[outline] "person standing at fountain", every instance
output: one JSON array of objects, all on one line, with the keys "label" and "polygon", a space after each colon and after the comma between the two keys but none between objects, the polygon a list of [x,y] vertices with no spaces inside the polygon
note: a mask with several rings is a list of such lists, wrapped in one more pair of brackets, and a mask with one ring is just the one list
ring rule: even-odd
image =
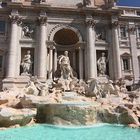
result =
[{"label": "person standing at fountain", "polygon": [[22,74],[26,74],[27,75],[31,74],[31,70],[32,64],[30,51],[28,49],[27,54],[25,54],[23,59],[22,60],[21,65],[23,72]]},{"label": "person standing at fountain", "polygon": [[98,58],[97,64],[99,72],[99,75],[104,76],[106,75],[106,60],[107,62],[104,51],[99,59]]},{"label": "person standing at fountain", "polygon": [[66,51],[63,53],[65,54],[58,57],[58,62],[60,66],[61,72],[61,78],[69,80],[69,79],[73,79],[74,78],[73,74],[72,70],[73,71],[71,66],[70,65],[70,61],[68,55],[68,51]]}]

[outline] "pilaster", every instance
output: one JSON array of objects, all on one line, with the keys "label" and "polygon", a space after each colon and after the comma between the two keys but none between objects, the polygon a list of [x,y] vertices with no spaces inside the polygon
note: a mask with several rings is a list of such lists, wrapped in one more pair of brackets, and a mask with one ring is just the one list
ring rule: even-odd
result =
[{"label": "pilaster", "polygon": [[134,78],[134,83],[138,83],[139,81],[139,65],[137,53],[137,45],[136,32],[136,28],[134,23],[129,23],[129,30],[128,28],[129,36],[130,43],[131,49],[132,59],[132,63]]}]

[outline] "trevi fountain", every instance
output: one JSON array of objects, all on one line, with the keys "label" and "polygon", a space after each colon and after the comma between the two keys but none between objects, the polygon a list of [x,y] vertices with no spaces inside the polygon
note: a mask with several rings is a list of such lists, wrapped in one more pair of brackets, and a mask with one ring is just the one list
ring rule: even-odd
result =
[{"label": "trevi fountain", "polygon": [[[17,127],[24,126],[33,126],[40,123],[53,125],[57,126],[82,127],[89,127],[93,125],[102,124],[118,124],[138,129],[140,126],[140,89],[133,91],[127,91],[124,80],[122,78],[115,82],[114,82],[107,78],[105,74],[106,68],[106,59],[103,52],[101,57],[98,59],[97,63],[99,70],[101,76],[106,77],[106,80],[101,80],[93,79],[86,81],[80,80],[76,78],[73,70],[70,64],[69,56],[68,55],[68,51],[65,51],[64,54],[58,57],[58,65],[57,69],[56,76],[53,80],[48,80],[44,82],[39,81],[36,77],[30,76],[31,66],[31,55],[29,50],[22,60],[21,65],[23,71],[22,75],[30,77],[28,84],[22,89],[15,87],[11,89],[3,89],[3,92],[0,93],[0,129],[4,130],[7,128],[17,129]],[[0,140],[6,138],[6,134],[4,138],[3,136],[4,131],[0,131]],[[12,137],[8,136],[7,139],[9,140]],[[21,137],[16,138],[21,140]]]}]

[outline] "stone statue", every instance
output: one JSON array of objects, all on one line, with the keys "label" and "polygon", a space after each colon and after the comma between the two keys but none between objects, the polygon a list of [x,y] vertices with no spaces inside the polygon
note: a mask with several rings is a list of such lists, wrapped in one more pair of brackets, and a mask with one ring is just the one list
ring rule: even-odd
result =
[{"label": "stone statue", "polygon": [[98,59],[97,64],[99,72],[99,75],[104,76],[106,75],[106,65],[107,59],[106,61],[105,53],[103,52],[101,57]]},{"label": "stone statue", "polygon": [[32,64],[30,51],[28,50],[26,55],[25,53],[23,60],[22,58],[21,66],[23,70],[23,73],[22,74],[30,75],[31,74]]},{"label": "stone statue", "polygon": [[83,4],[84,6],[88,6],[91,5],[91,0],[83,0]]},{"label": "stone statue", "polygon": [[101,85],[101,84],[98,80],[94,79],[87,81],[88,84],[85,90],[86,90],[86,96],[90,97],[94,97],[99,98],[100,97],[101,99],[103,95],[103,91]]},{"label": "stone statue", "polygon": [[22,36],[26,37],[31,38],[34,31],[34,30],[30,28],[32,27],[30,27],[26,25],[27,26],[24,26],[22,30],[23,30],[24,35]]},{"label": "stone statue", "polygon": [[37,95],[42,96],[47,96],[49,92],[49,88],[47,82],[44,83],[40,82],[36,77],[35,81],[35,85],[39,92],[39,94]]},{"label": "stone statue", "polygon": [[63,53],[65,54],[58,57],[58,62],[60,66],[61,74],[61,78],[63,79],[70,80],[68,79],[73,79],[74,78],[73,73],[72,67],[70,65],[70,61],[68,55],[68,51],[66,51]]},{"label": "stone statue", "polygon": [[98,34],[96,34],[96,41],[102,40],[102,34],[100,33]]},{"label": "stone statue", "polygon": [[37,89],[35,84],[34,81],[32,81],[30,80],[23,90],[24,92],[24,93],[37,96],[39,95],[39,90]]}]

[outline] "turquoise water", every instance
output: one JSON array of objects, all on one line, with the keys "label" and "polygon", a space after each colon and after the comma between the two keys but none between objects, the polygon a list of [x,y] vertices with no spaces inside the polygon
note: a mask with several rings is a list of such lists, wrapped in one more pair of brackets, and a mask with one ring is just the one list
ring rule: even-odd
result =
[{"label": "turquoise water", "polygon": [[136,129],[128,128],[123,126],[111,125],[103,124],[97,125],[90,127],[72,127],[68,128],[64,127],[57,127],[44,124],[45,125],[37,125],[30,127],[26,127],[11,129],[0,131],[0,140],[140,140],[140,129]]}]

